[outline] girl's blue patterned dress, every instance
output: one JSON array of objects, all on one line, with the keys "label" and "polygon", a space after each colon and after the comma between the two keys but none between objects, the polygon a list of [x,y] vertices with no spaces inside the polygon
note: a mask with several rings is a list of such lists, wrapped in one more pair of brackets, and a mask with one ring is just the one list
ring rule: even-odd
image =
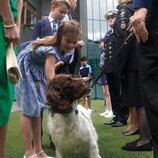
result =
[{"label": "girl's blue patterned dress", "polygon": [[22,75],[22,77],[18,83],[17,83],[15,91],[16,98],[18,105],[20,108],[22,113],[28,116],[35,117],[40,117],[41,109],[46,107],[46,103],[45,92],[46,86],[45,67],[45,63],[46,55],[51,55],[55,57],[56,58],[56,62],[58,62],[64,59],[68,63],[73,60],[72,59],[74,54],[74,50],[67,52],[62,55],[59,51],[58,47],[54,46],[40,46],[34,50],[32,50],[31,45],[30,43],[29,45],[22,50],[18,55],[17,58],[18,62]]}]

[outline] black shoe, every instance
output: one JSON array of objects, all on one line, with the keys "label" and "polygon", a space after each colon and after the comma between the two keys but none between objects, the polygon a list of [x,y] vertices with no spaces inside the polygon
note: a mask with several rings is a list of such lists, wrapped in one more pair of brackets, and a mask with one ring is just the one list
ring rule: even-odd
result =
[{"label": "black shoe", "polygon": [[136,129],[132,131],[124,130],[126,131],[122,131],[123,135],[127,136],[134,135],[139,133],[139,129]]},{"label": "black shoe", "polygon": [[128,143],[127,142],[125,146],[133,146],[137,145],[137,142],[141,139],[136,139],[136,140]]},{"label": "black shoe", "polygon": [[137,146],[137,142],[135,140],[135,144],[134,142],[129,144],[122,147],[122,150],[131,151],[152,151],[152,147],[150,143],[142,144],[144,145]]},{"label": "black shoe", "polygon": [[116,121],[113,125],[112,123],[112,127],[120,127],[128,124],[127,123],[127,122]]},{"label": "black shoe", "polygon": [[112,119],[110,122],[106,122],[103,124],[108,125],[113,125],[116,121]]}]

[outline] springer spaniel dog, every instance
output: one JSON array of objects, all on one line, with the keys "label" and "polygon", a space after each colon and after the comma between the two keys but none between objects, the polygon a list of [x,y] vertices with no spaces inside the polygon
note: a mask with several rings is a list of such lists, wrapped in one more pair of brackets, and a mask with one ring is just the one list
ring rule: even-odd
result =
[{"label": "springer spaniel dog", "polygon": [[55,145],[56,151],[56,158],[67,158],[71,154],[75,152],[79,152],[80,147],[84,145],[88,146],[89,158],[100,158],[97,142],[98,138],[97,134],[94,127],[92,123],[90,113],[83,106],[78,104],[80,99],[91,91],[90,87],[90,83],[85,81],[81,78],[74,78],[69,75],[59,74],[52,79],[48,85],[46,94],[47,102],[49,107],[48,122],[48,128],[51,138]]}]

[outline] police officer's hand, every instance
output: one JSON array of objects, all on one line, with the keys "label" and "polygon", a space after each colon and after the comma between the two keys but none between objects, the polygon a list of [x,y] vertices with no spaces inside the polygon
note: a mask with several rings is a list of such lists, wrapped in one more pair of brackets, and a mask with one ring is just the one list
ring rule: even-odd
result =
[{"label": "police officer's hand", "polygon": [[145,8],[140,8],[136,10],[134,14],[130,19],[130,20],[132,24],[132,30],[134,33],[138,42],[143,41],[144,43],[147,39],[148,41],[148,32],[145,25],[145,20],[147,12],[147,9]]}]

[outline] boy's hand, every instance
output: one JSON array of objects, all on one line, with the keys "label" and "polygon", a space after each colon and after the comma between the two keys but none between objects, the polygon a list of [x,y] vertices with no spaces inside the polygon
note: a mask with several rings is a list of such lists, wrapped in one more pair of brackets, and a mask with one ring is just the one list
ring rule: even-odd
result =
[{"label": "boy's hand", "polygon": [[55,69],[57,69],[61,66],[65,64],[64,63],[63,61],[59,61],[59,62],[55,64]]},{"label": "boy's hand", "polygon": [[77,42],[76,47],[77,48],[82,48],[84,46],[84,42],[81,40]]}]

